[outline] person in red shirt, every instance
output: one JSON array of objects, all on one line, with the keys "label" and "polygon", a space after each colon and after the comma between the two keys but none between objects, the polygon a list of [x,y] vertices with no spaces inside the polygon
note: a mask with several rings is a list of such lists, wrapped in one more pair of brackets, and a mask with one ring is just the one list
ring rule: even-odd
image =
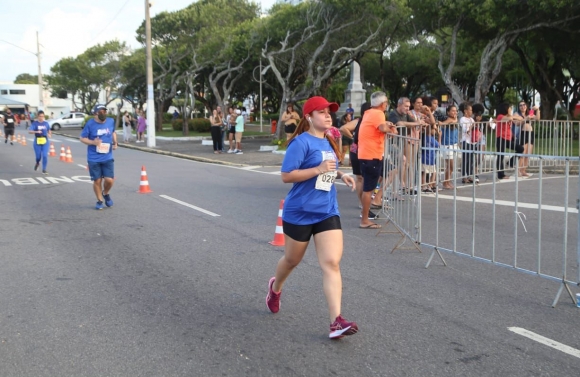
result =
[{"label": "person in red shirt", "polygon": [[[496,152],[500,153],[504,153],[506,149],[516,150],[514,151],[521,154],[524,150],[523,146],[517,143],[514,136],[512,134],[512,122],[513,118],[512,111],[512,106],[508,103],[502,103],[497,108],[496,139]],[[504,154],[498,154],[496,163],[498,179],[507,179],[510,177],[504,173]],[[510,167],[514,167],[514,161],[515,155],[510,160]]]}]

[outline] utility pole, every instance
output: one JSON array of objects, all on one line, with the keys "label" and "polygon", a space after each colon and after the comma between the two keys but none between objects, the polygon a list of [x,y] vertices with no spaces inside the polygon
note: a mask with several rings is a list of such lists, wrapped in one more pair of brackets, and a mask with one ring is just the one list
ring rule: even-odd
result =
[{"label": "utility pole", "polygon": [[263,117],[262,112],[263,114],[263,107],[262,109],[263,104],[262,93],[262,83],[263,79],[262,72],[262,59],[260,56],[260,69],[259,67],[260,75],[260,96],[259,94],[260,102],[260,132],[263,132]]},{"label": "utility pole", "polygon": [[43,82],[41,68],[41,57],[39,39],[38,31],[36,32],[37,40],[37,52],[36,57],[37,55],[38,71],[38,75],[39,97],[39,103],[38,110],[44,110],[43,95]]},{"label": "utility pole", "polygon": [[149,0],[145,0],[145,12],[146,20],[145,18],[146,38],[146,57],[147,79],[147,147],[156,147],[155,130],[155,116],[154,99],[153,82],[152,61],[151,38],[150,4]]}]

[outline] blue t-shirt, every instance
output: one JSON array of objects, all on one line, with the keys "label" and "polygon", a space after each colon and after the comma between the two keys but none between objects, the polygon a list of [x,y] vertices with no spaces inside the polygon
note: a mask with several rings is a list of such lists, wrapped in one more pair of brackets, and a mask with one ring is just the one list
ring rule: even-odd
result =
[{"label": "blue t-shirt", "polygon": [[[333,216],[339,215],[335,184],[333,184],[330,191],[318,190],[315,186],[318,175],[305,181],[294,183],[285,200],[282,220],[295,225],[311,225],[322,221]],[[295,138],[288,146],[281,169],[282,172],[288,173],[298,169],[306,169],[319,166],[323,160],[323,156],[334,158],[338,165],[338,160],[327,138],[318,138],[305,132]]]},{"label": "blue t-shirt", "polygon": [[442,135],[442,139],[441,144],[444,145],[453,145],[458,143],[458,129],[456,125],[452,128],[448,126],[442,125],[441,128]]},{"label": "blue t-shirt", "polygon": [[[421,153],[422,159],[422,164],[429,165],[436,165],[436,151],[434,150],[422,149]],[[428,136],[424,138],[424,146],[427,148],[439,148],[439,144],[433,136]]]},{"label": "blue t-shirt", "polygon": [[107,118],[104,123],[99,123],[92,119],[88,120],[83,129],[80,136],[82,138],[87,138],[94,141],[98,137],[101,139],[102,143],[106,143],[110,144],[108,153],[98,153],[96,145],[88,145],[87,152],[87,162],[104,162],[113,159],[112,149],[113,143],[113,134],[115,131],[115,120],[111,118]]},{"label": "blue t-shirt", "polygon": [[36,142],[36,138],[41,137],[48,137],[48,131],[50,130],[50,126],[47,121],[42,122],[34,121],[31,126],[29,130],[34,131],[42,131],[42,133],[40,134],[34,134],[35,138],[35,144]]}]

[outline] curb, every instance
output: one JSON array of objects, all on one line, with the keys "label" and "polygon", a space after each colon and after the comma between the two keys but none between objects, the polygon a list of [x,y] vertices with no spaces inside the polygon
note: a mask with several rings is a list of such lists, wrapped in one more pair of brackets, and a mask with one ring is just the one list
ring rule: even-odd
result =
[{"label": "curb", "polygon": [[[157,154],[175,157],[201,162],[210,163],[229,166],[237,166],[239,167],[250,166],[252,165],[235,163],[224,161],[215,160],[203,157],[188,155],[180,153],[172,152],[146,147],[142,147],[134,145],[123,143],[118,143],[119,146],[124,148],[142,151]],[[80,139],[79,137],[71,135],[57,133],[57,135],[70,138],[76,139]]]}]

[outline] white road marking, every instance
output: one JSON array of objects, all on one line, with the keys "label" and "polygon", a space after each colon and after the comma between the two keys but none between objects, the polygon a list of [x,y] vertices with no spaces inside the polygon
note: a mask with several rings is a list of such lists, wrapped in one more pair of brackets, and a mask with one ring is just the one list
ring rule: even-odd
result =
[{"label": "white road marking", "polygon": [[163,198],[174,202],[181,205],[188,207],[206,214],[215,217],[219,217],[220,215],[201,208],[190,204],[179,200],[168,196],[166,195],[161,195],[159,196]]},{"label": "white road marking", "polygon": [[[455,200],[465,202],[472,202],[474,198],[468,197],[447,195],[443,195],[439,194],[439,199]],[[559,206],[555,206],[542,204],[542,210],[560,212],[565,212],[565,207]],[[539,209],[539,205],[534,203],[528,203],[518,202],[518,208]],[[511,201],[499,200],[495,199],[495,204],[501,206],[515,207],[515,202]],[[494,201],[491,199],[475,198],[476,203],[490,204],[494,204]],[[574,214],[578,213],[578,209],[570,207],[568,207],[568,213]],[[435,195],[423,195],[422,200],[429,198],[435,198]]]},{"label": "white road marking", "polygon": [[260,166],[244,166],[246,167],[242,167],[239,169],[244,170],[252,170],[262,167]]},{"label": "white road marking", "polygon": [[571,347],[540,335],[522,328],[516,327],[508,327],[508,331],[509,330],[519,335],[521,335],[535,341],[558,350],[565,353],[575,357],[580,358],[580,350]]}]

